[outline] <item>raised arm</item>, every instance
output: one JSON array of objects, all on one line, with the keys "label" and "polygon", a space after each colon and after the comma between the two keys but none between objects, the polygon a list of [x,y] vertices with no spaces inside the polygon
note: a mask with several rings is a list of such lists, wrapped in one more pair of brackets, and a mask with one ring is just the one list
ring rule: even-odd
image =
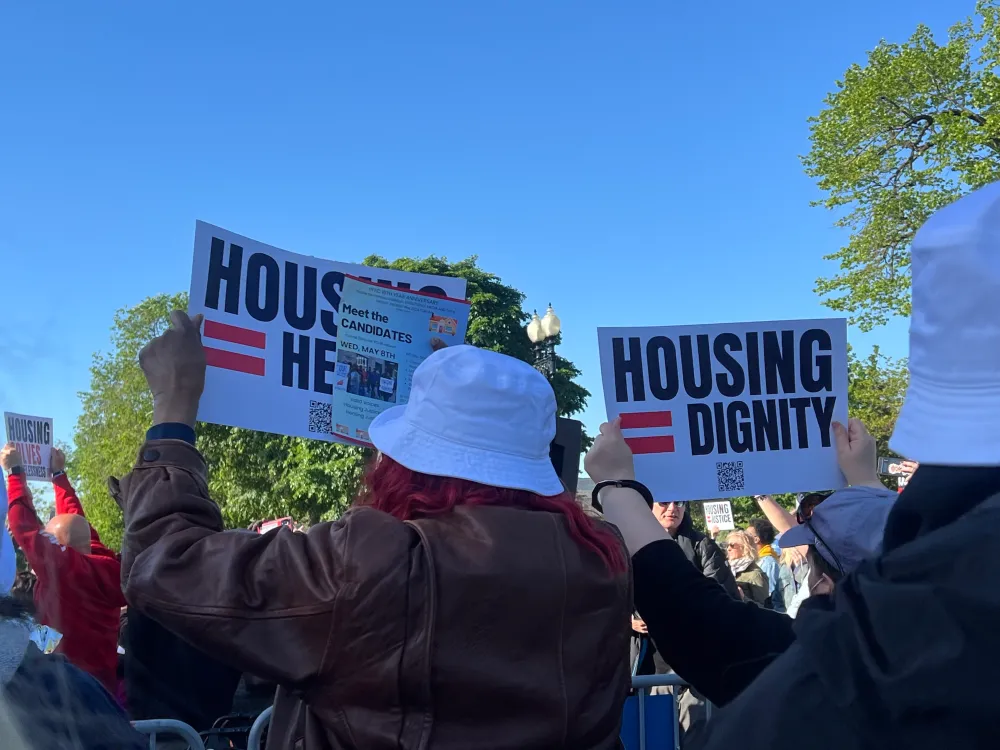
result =
[{"label": "raised arm", "polygon": [[220,510],[208,495],[205,463],[195,447],[180,439],[146,441],[134,470],[119,482],[112,481],[112,492],[124,510],[125,532],[122,554],[122,586],[130,607],[145,613],[188,642],[232,666],[282,684],[303,684],[327,667],[340,644],[330,642],[335,606],[339,611],[337,629],[344,629],[357,602],[373,601],[384,592],[405,590],[407,569],[400,561],[407,559],[411,538],[406,526],[390,516],[370,509],[355,509],[338,522],[316,525],[306,535],[283,528],[264,535],[242,530],[224,531]]},{"label": "raised arm", "polygon": [[781,506],[769,495],[760,495],[755,497],[759,507],[767,519],[774,527],[779,534],[783,533],[794,526],[798,523],[794,515]]},{"label": "raised arm", "polygon": [[[715,704],[723,705],[741,692],[781,653],[794,641],[790,617],[733,599],[721,586],[692,565],[655,519],[639,493],[631,489],[610,487],[600,492],[605,519],[618,526],[632,556],[635,606],[664,660],[683,678]],[[585,467],[594,481],[634,479],[633,459],[616,421],[604,425],[585,461]],[[713,643],[710,651],[692,649],[690,643]]]},{"label": "raised arm", "polygon": [[[55,514],[72,514],[86,517],[82,504],[70,482],[68,477],[65,473],[65,454],[60,450],[53,447],[51,455],[51,465],[53,473],[52,481],[55,495]],[[103,544],[98,533],[94,527],[90,524],[91,544],[95,552],[99,549],[110,552]]]},{"label": "raised arm", "polygon": [[11,472],[7,479],[7,518],[9,527],[14,540],[22,550],[29,564],[41,580],[50,575],[65,563],[68,556],[54,538],[45,532],[33,506],[33,499],[24,474],[15,471],[24,464],[13,443],[8,443],[0,453],[0,463],[5,471]]}]

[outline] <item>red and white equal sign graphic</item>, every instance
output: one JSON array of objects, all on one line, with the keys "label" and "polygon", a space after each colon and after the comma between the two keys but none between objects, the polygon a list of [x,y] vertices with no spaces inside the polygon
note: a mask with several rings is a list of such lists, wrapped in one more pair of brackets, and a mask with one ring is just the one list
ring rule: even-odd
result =
[{"label": "red and white equal sign graphic", "polygon": [[[215,348],[205,345],[204,349],[208,366],[236,371],[258,376],[265,376],[265,358]],[[263,350],[266,346],[266,333],[213,321],[205,319],[203,333],[203,339],[214,339]]]},{"label": "red and white equal sign graphic", "polygon": [[[619,415],[621,420],[620,425],[622,430],[672,427],[672,411],[654,411],[652,412],[624,412]],[[635,455],[674,452],[675,448],[673,435],[653,435],[638,437],[625,437],[625,441]]]}]

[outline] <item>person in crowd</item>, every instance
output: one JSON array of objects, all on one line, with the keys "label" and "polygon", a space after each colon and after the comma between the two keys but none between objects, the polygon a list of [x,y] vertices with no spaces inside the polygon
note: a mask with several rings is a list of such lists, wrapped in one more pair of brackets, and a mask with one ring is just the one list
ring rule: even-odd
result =
[{"label": "person in crowd", "polygon": [[125,604],[120,582],[120,564],[114,553],[102,544],[97,533],[86,520],[82,506],[65,473],[65,457],[59,449],[53,447],[51,454],[56,515],[44,527],[37,517],[23,469],[21,456],[13,443],[8,443],[0,453],[0,463],[7,472],[8,516],[11,533],[38,579],[34,593],[39,624],[51,626],[63,636],[55,650],[93,676],[112,694],[116,693],[117,633],[120,608]]},{"label": "person in crowd", "polygon": [[120,640],[124,651],[123,658],[125,704],[133,720],[154,719],[173,719],[185,722],[200,732],[209,729],[218,718],[231,712],[241,672],[219,660],[214,652],[191,645],[140,609],[130,607],[120,627]]},{"label": "person in crowd", "polygon": [[746,601],[751,601],[760,606],[771,609],[770,592],[770,586],[767,578],[758,565],[755,543],[747,532],[737,530],[728,534],[725,541],[729,566],[734,576],[742,598]]},{"label": "person in crowd", "polygon": [[769,586],[769,596],[771,608],[779,612],[785,612],[785,606],[782,594],[779,572],[779,559],[773,547],[776,537],[776,531],[773,525],[765,518],[756,518],[751,520],[746,530],[756,549],[757,565],[767,578]]},{"label": "person in crowd", "polygon": [[95,678],[79,669],[60,654],[43,654],[30,639],[30,610],[25,602],[9,596],[0,596],[0,746],[8,750],[48,750],[56,748],[71,748],[75,750],[141,750],[148,746],[147,739],[133,729],[122,709]]},{"label": "person in crowd", "polygon": [[778,572],[783,602],[786,602],[786,613],[791,617],[795,617],[801,603],[808,594],[806,583],[808,579],[809,569],[806,559],[807,550],[802,547],[787,547],[782,549],[779,559],[779,567]]},{"label": "person in crowd", "polygon": [[388,747],[481,748],[615,748],[630,681],[627,660],[631,592],[624,543],[612,527],[587,517],[565,490],[548,457],[556,423],[556,400],[547,379],[524,361],[468,346],[449,347],[430,356],[414,372],[409,402],[379,414],[368,431],[380,454],[369,467],[357,505],[336,522],[313,525],[305,535],[284,528],[266,535],[223,530],[222,515],[207,493],[205,464],[195,447],[194,425],[206,373],[199,329],[202,317],[173,312],[173,326],[144,349],[139,359],[153,395],[153,425],[132,472],[112,486],[125,514],[122,579],[130,608],[145,612],[188,641],[245,670],[278,683],[268,748]]},{"label": "person in crowd", "polygon": [[[748,602],[736,601],[703,576],[697,573],[654,517],[638,492],[628,487],[607,487],[599,494],[605,517],[619,528],[632,556],[636,609],[663,656],[676,673],[718,707],[731,702],[773,662],[793,644],[800,626],[809,624]],[[847,428],[835,423],[833,430],[839,465],[851,488],[839,491],[858,493],[875,503],[892,503],[896,495],[882,487],[877,478],[875,441],[858,420],[851,420]],[[602,425],[601,432],[585,459],[585,469],[595,482],[635,480],[633,458],[616,421]],[[854,518],[841,519],[824,538],[835,549],[845,549],[842,559],[856,564],[856,545],[851,540]],[[802,609],[821,611],[828,606],[829,596],[818,594],[803,602]]]}]

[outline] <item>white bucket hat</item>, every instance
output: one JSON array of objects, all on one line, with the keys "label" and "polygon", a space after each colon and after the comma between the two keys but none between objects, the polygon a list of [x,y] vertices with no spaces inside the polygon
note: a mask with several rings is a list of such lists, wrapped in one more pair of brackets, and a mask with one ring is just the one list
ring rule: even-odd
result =
[{"label": "white bucket hat", "polygon": [[922,463],[955,466],[1000,466],[1000,183],[992,183],[933,213],[915,236],[911,248],[912,308],[910,328],[909,387],[889,446],[900,455]]},{"label": "white bucket hat", "polygon": [[543,375],[525,362],[494,352],[464,345],[442,349],[420,363],[413,375],[408,403],[388,409],[373,420],[368,437],[379,451],[411,470],[430,475],[460,478],[492,486],[530,491],[543,496],[559,495],[565,490],[550,461],[549,450],[556,431],[556,404],[553,390]]}]

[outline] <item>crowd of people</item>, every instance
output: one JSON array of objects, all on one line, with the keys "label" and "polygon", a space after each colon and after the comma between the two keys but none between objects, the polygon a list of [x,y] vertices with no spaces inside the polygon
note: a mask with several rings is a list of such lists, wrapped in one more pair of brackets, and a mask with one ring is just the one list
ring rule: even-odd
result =
[{"label": "crowd of people", "polygon": [[[102,544],[64,472],[64,456],[53,452],[56,515],[45,524],[38,518],[15,446],[3,448],[9,530],[35,575],[30,603],[16,596],[0,597],[0,742],[4,748],[138,748],[146,745],[129,718],[178,718],[199,729],[230,710],[242,684],[263,684],[273,708],[267,748],[617,749],[624,705],[635,671],[674,672],[690,686],[681,697],[691,713],[707,700],[720,710],[685,722],[689,747],[931,748],[993,748],[1000,742],[990,686],[998,659],[992,546],[1000,516],[1000,354],[1000,267],[991,227],[1000,220],[1000,183],[980,190],[936,213],[914,240],[910,387],[891,445],[921,465],[901,495],[883,486],[876,472],[875,442],[863,424],[834,425],[832,438],[847,488],[801,495],[793,512],[761,495],[758,518],[718,540],[695,529],[685,503],[658,503],[636,480],[633,456],[616,420],[604,424],[585,460],[601,513],[585,512],[563,486],[549,458],[557,410],[546,377],[519,360],[469,346],[441,347],[415,370],[409,401],[377,416],[368,434],[377,448],[355,504],[341,519],[299,531],[284,524],[266,533],[226,529],[210,491],[194,425],[206,374],[200,316],[172,313],[172,326],[139,354],[154,403],[151,424],[131,472],[108,483],[124,515],[125,533],[120,555]],[[62,636],[53,654],[31,643],[32,623],[50,626]]]}]

